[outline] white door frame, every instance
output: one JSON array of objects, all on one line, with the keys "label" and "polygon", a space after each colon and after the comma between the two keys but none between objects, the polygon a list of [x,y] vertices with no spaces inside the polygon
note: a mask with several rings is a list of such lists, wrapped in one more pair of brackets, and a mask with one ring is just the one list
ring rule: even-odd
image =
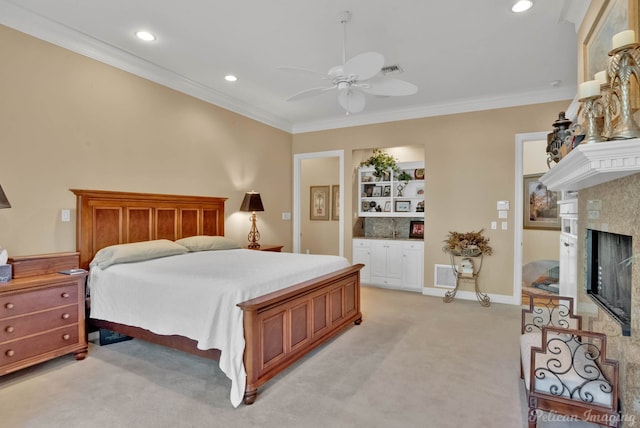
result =
[{"label": "white door frame", "polygon": [[344,197],[345,193],[344,180],[344,150],[336,150],[330,151],[294,154],[293,178],[293,253],[300,253],[301,239],[301,219],[300,215],[301,211],[301,172],[302,160],[332,157],[339,157],[339,183],[340,187],[339,198],[339,256],[344,256]]},{"label": "white door frame", "polygon": [[537,141],[546,140],[548,131],[543,132],[539,132],[516,134],[515,141],[515,201],[514,214],[515,218],[514,245],[514,277],[513,304],[521,305],[522,299],[521,295],[522,291],[522,272],[523,262],[522,255],[523,233],[523,156],[524,143],[528,141]]}]

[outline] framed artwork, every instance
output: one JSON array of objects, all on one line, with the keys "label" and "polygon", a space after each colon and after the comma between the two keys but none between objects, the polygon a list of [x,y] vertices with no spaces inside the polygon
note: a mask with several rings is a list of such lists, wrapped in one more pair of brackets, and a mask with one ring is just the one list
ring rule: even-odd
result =
[{"label": "framed artwork", "polygon": [[410,221],[410,231],[409,236],[410,238],[419,239],[423,239],[424,237],[424,221]]},{"label": "framed artwork", "polygon": [[330,200],[330,186],[310,186],[310,220],[329,220]]},{"label": "framed artwork", "polygon": [[537,229],[560,230],[559,205],[558,207],[559,192],[553,191],[549,191],[546,187],[540,180],[542,173],[523,176],[524,188],[523,199],[524,203],[523,212],[523,225],[525,229]]},{"label": "framed artwork", "polygon": [[382,211],[387,212],[391,212],[391,203],[390,201],[386,201],[385,203],[384,210]]},{"label": "framed artwork", "polygon": [[410,205],[411,205],[410,201],[402,201],[396,200],[395,203],[395,212],[410,212]]},{"label": "framed artwork", "polygon": [[387,197],[391,196],[391,186],[389,185],[385,185],[383,188],[382,196]]},{"label": "framed artwork", "polygon": [[[608,54],[612,47],[612,39],[615,34],[627,30],[633,30],[640,35],[640,9],[638,5],[638,0],[594,0],[583,22],[584,30],[580,35],[579,45],[581,50],[579,57],[583,62],[578,66],[582,74],[582,81],[593,80],[595,74],[606,69],[610,58]],[[640,101],[638,94],[638,89],[634,83],[632,87],[631,100],[632,108],[637,108]]]},{"label": "framed artwork", "polygon": [[382,187],[380,186],[376,186],[373,188],[372,195],[374,197],[378,197],[382,196]]},{"label": "framed artwork", "polygon": [[331,220],[339,220],[340,208],[340,185],[331,185]]}]

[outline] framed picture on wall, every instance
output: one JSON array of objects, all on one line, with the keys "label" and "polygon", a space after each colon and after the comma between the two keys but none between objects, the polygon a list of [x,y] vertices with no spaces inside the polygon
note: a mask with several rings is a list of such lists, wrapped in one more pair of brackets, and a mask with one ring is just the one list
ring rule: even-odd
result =
[{"label": "framed picture on wall", "polygon": [[524,205],[523,210],[523,227],[526,229],[537,229],[560,230],[559,205],[558,207],[559,192],[548,190],[544,184],[540,181],[542,174],[533,174],[523,176],[524,189],[523,198]]},{"label": "framed picture on wall", "polygon": [[409,201],[400,201],[396,200],[395,203],[395,212],[410,212],[411,208],[411,202]]},{"label": "framed picture on wall", "polygon": [[339,200],[340,196],[340,185],[331,185],[331,220],[339,220],[340,208]]},{"label": "framed picture on wall", "polygon": [[310,186],[310,220],[329,220],[330,200],[330,186]]}]

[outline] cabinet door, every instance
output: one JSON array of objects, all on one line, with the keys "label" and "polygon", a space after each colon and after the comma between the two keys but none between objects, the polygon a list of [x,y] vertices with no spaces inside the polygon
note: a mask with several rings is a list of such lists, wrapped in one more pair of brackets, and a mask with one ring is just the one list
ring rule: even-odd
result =
[{"label": "cabinet door", "polygon": [[360,279],[362,283],[369,283],[371,276],[371,247],[370,243],[362,242],[364,240],[353,240],[353,252],[352,257],[354,265],[355,264],[361,263],[365,265],[360,272]]},{"label": "cabinet door", "polygon": [[402,242],[387,241],[385,245],[386,245],[387,249],[386,268],[386,276],[390,278],[400,279],[402,275]]},{"label": "cabinet door", "polygon": [[419,291],[422,291],[424,280],[424,258],[423,243],[412,243],[410,244],[404,244],[402,251],[402,286],[407,289]]},{"label": "cabinet door", "polygon": [[371,263],[371,276],[386,277],[387,275],[387,247],[385,241],[372,241],[371,256],[372,254]]}]

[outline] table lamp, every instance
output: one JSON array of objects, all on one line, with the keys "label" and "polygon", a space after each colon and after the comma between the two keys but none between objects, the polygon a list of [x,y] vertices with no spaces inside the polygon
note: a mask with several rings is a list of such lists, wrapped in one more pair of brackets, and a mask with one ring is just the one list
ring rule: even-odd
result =
[{"label": "table lamp", "polygon": [[252,212],[250,219],[252,226],[248,236],[249,243],[248,248],[259,248],[260,246],[259,242],[260,235],[256,225],[256,218],[257,220],[256,211],[265,211],[259,193],[251,191],[246,193],[240,208],[240,211],[247,212]]}]

